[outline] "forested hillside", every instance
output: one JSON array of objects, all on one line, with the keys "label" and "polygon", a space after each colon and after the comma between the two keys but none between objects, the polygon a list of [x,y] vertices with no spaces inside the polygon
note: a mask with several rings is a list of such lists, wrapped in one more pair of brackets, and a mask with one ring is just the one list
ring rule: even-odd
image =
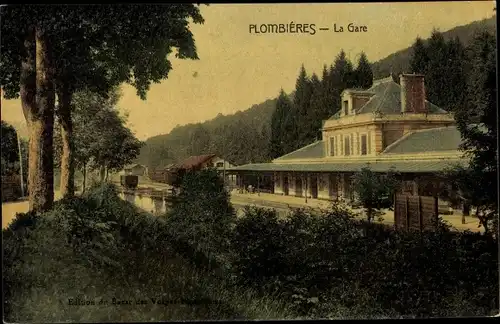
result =
[{"label": "forested hillside", "polygon": [[467,73],[467,49],[477,31],[482,30],[496,34],[496,16],[492,18],[457,27],[443,33],[435,31],[429,39],[423,40],[417,38],[413,46],[397,52],[371,65],[366,55],[361,55],[356,67],[345,56],[343,50],[338,54],[334,62],[326,62],[321,75],[309,75],[303,66],[298,68],[299,73],[293,97],[277,89],[277,97],[256,105],[232,115],[225,116],[221,114],[211,120],[201,123],[179,126],[173,129],[170,133],[149,138],[142,150],[138,162],[153,168],[161,167],[181,160],[191,155],[213,153],[224,157],[235,164],[239,164],[265,162],[303,146],[319,138],[319,130],[322,121],[337,112],[340,104],[339,94],[347,87],[370,87],[372,78],[383,78],[391,74],[395,76],[402,72],[419,72],[425,74],[429,100],[447,110],[452,110],[464,100],[463,96]]},{"label": "forested hillside", "polygon": [[216,118],[202,123],[190,124],[176,127],[169,134],[156,136],[148,139],[141,152],[138,162],[145,164],[152,168],[161,167],[181,160],[191,155],[198,155],[206,153],[213,153],[223,156],[234,164],[243,164],[249,162],[261,162],[267,160],[267,148],[269,144],[270,132],[270,121],[276,105],[276,99],[269,99],[262,103],[254,105],[248,109],[232,115],[225,115],[219,114]]},{"label": "forested hillside", "polygon": [[[408,71],[410,65],[411,47],[408,47],[372,64],[373,73],[375,78],[382,78],[391,74],[391,70],[394,75],[398,75],[403,71]],[[455,39],[457,36],[463,44],[466,45],[470,44],[476,31],[483,29],[494,34],[496,33],[496,15],[490,18],[478,21],[465,25],[456,27],[452,29],[442,33],[445,40]]]}]

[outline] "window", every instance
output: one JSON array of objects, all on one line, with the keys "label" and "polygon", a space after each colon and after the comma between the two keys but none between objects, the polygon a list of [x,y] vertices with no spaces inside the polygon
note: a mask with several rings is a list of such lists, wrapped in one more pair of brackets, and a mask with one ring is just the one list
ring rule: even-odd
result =
[{"label": "window", "polygon": [[218,162],[216,165],[217,168],[220,168],[224,166],[224,163],[222,162]]},{"label": "window", "polygon": [[356,151],[356,155],[360,155],[360,134],[358,133],[355,134]]},{"label": "window", "polygon": [[335,137],[330,137],[330,156],[335,156]]},{"label": "window", "polygon": [[349,156],[350,154],[350,144],[351,144],[350,142],[351,136],[346,136],[344,139],[344,154],[345,156]]},{"label": "window", "polygon": [[371,134],[369,131],[367,134],[367,153],[369,154],[371,151]]},{"label": "window", "polygon": [[345,100],[343,102],[344,115],[348,115],[348,102],[349,101]]},{"label": "window", "polygon": [[367,155],[367,135],[361,135],[361,150],[360,154],[363,155]]},{"label": "window", "polygon": [[341,155],[345,154],[343,152],[343,147],[342,142],[343,144],[343,137],[344,139],[343,135],[339,135],[339,142],[338,140],[339,145],[340,155]]}]

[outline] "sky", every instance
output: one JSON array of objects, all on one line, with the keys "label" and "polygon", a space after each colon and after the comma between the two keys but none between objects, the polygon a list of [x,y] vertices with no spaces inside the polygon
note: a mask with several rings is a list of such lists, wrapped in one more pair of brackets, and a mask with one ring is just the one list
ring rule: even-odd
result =
[{"label": "sky", "polygon": [[[129,113],[129,126],[141,140],[160,134],[166,134],[177,125],[200,122],[214,118],[220,113],[226,115],[247,109],[254,105],[277,96],[281,87],[288,93],[293,91],[300,67],[303,63],[307,72],[321,74],[323,64],[331,64],[342,48],[355,63],[358,53],[364,51],[370,61],[374,62],[411,45],[417,36],[428,38],[434,28],[443,31],[478,20],[489,18],[494,14],[495,1],[469,1],[463,2],[368,3],[276,4],[222,4],[202,5],[201,12],[205,20],[203,25],[191,24],[200,60],[182,60],[170,57],[173,67],[168,78],[160,83],[152,85],[144,101],[139,98],[131,86],[123,86],[121,99],[118,105],[119,110]],[[298,33],[268,34],[249,33],[249,24],[291,24],[316,24],[315,35]],[[1,118],[19,128],[25,128],[25,123],[19,100],[6,100],[2,98]],[[346,31],[349,23],[359,26],[366,26],[366,32],[352,33]],[[345,27],[343,33],[333,31],[333,25]],[[329,31],[318,31],[319,27],[330,27]]]}]

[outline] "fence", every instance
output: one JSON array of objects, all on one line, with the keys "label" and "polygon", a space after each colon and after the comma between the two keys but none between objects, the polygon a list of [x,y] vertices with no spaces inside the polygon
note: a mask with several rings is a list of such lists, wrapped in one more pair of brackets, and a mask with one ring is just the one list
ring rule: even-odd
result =
[{"label": "fence", "polygon": [[395,195],[394,216],[395,228],[403,230],[433,230],[437,228],[438,220],[438,198],[429,196],[414,196],[397,194]]}]

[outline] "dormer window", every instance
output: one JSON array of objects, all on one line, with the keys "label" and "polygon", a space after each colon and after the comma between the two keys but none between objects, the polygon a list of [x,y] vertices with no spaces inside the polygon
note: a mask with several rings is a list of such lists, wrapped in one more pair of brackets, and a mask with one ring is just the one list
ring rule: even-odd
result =
[{"label": "dormer window", "polygon": [[348,115],[349,114],[348,109],[348,100],[344,100],[343,103],[343,105],[344,115]]}]

